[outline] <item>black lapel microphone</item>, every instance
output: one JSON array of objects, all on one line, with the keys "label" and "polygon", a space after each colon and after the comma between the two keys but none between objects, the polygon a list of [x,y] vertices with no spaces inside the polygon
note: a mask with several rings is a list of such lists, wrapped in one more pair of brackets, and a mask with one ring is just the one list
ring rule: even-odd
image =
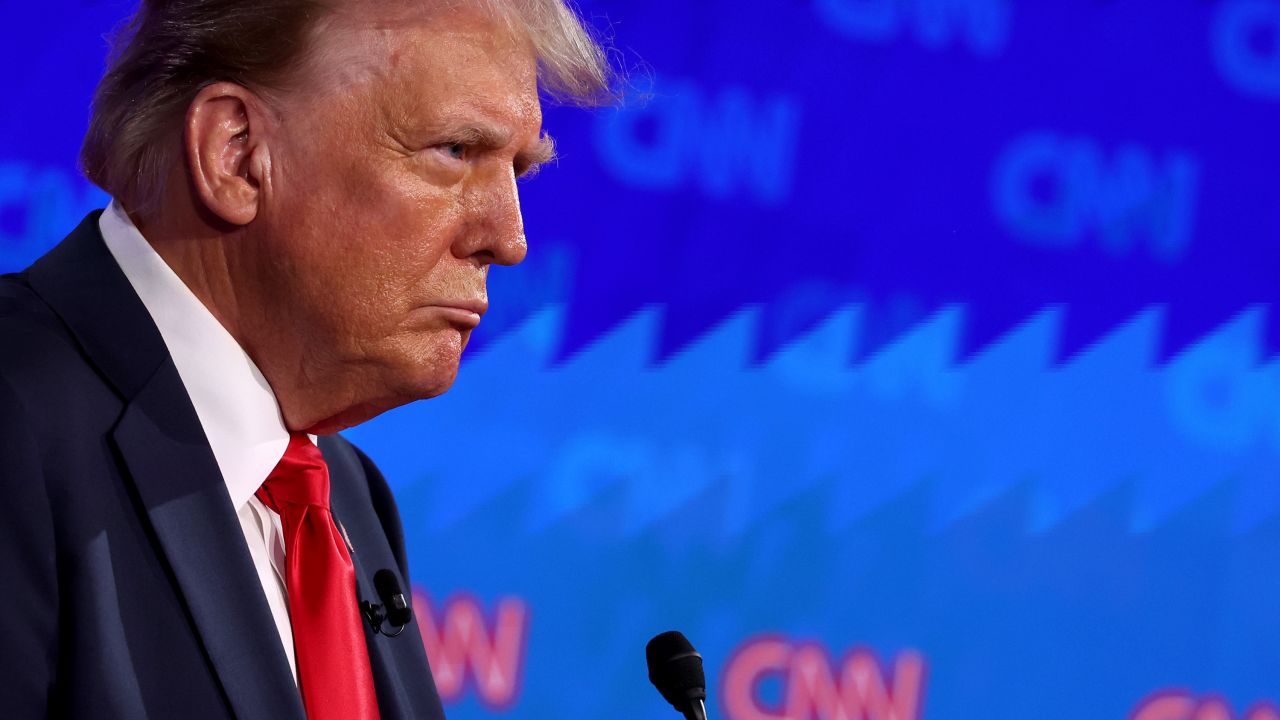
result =
[{"label": "black lapel microphone", "polygon": [[650,680],[668,702],[688,720],[707,720],[705,704],[706,692],[702,657],[683,634],[677,631],[668,631],[654,637],[645,647]]},{"label": "black lapel microphone", "polygon": [[375,588],[386,607],[387,619],[392,625],[401,628],[409,623],[412,616],[412,607],[402,590],[395,573],[389,569],[381,569],[375,573],[374,582]]},{"label": "black lapel microphone", "polygon": [[[381,569],[374,574],[374,586],[382,602],[381,604],[365,601],[361,602],[361,608],[376,634],[380,633],[389,637],[395,637],[402,633],[412,617],[412,607],[402,590],[397,577],[391,569]],[[384,622],[389,622],[394,631],[390,632],[383,629]]]}]

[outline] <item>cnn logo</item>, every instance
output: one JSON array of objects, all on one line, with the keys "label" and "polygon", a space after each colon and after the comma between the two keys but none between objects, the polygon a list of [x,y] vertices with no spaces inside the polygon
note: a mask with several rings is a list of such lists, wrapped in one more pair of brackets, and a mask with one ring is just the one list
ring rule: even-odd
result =
[{"label": "cnn logo", "polygon": [[[823,646],[810,642],[794,642],[780,636],[760,636],[747,641],[734,652],[723,671],[721,697],[725,716],[731,720],[920,720],[922,711],[926,666],[923,656],[913,651],[900,652],[887,667],[868,649],[854,648],[837,661]],[[765,692],[770,685],[775,692]]]},{"label": "cnn logo", "polygon": [[1165,690],[1153,694],[1144,699],[1130,715],[1130,720],[1280,720],[1280,712],[1274,703],[1267,701],[1256,703],[1240,715],[1235,715],[1226,700],[1216,695],[1198,696],[1186,690]]}]

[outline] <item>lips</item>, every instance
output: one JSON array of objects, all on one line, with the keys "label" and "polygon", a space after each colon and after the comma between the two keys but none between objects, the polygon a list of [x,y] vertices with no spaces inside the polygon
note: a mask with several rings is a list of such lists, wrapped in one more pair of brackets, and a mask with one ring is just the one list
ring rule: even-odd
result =
[{"label": "lips", "polygon": [[424,309],[435,314],[442,315],[454,326],[464,329],[473,329],[479,325],[482,315],[487,311],[488,303],[482,300],[465,300],[461,301],[450,301],[433,304]]},{"label": "lips", "polygon": [[435,307],[446,309],[454,309],[471,313],[482,317],[488,309],[488,301],[478,299],[476,300],[448,301],[434,304]]}]

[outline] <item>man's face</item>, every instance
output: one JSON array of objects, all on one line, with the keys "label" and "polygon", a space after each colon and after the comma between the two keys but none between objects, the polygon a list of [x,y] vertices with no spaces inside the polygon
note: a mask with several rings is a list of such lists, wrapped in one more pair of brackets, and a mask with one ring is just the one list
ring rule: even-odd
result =
[{"label": "man's face", "polygon": [[265,356],[289,358],[297,367],[263,368],[269,379],[287,372],[378,410],[444,392],[454,381],[461,353],[486,306],[486,276],[489,265],[520,263],[526,251],[515,178],[545,157],[533,49],[480,12],[463,8],[431,14],[412,7],[361,18],[358,9],[341,10],[319,36],[316,54],[282,102],[257,216],[244,272],[255,272],[270,297],[258,321],[257,344],[276,344]]}]

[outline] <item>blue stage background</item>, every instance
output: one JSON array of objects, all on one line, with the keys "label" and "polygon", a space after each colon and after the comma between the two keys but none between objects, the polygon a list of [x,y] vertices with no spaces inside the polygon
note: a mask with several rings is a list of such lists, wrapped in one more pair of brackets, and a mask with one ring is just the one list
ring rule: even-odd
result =
[{"label": "blue stage background", "polygon": [[[547,110],[562,160],[522,188],[532,252],[526,264],[491,274],[492,310],[472,343],[456,388],[444,397],[397,410],[348,433],[380,463],[399,497],[429,650],[452,718],[674,718],[644,677],[643,643],[657,631],[680,627],[705,653],[715,716],[735,720],[1026,719],[1275,720],[1280,676],[1280,127],[1280,0],[617,0],[580,3],[631,72],[631,96],[620,110]],[[0,134],[0,272],[21,269],[105,200],[73,165],[106,46],[101,37],[130,10],[130,2],[4,2],[0,64],[8,69]]]}]

